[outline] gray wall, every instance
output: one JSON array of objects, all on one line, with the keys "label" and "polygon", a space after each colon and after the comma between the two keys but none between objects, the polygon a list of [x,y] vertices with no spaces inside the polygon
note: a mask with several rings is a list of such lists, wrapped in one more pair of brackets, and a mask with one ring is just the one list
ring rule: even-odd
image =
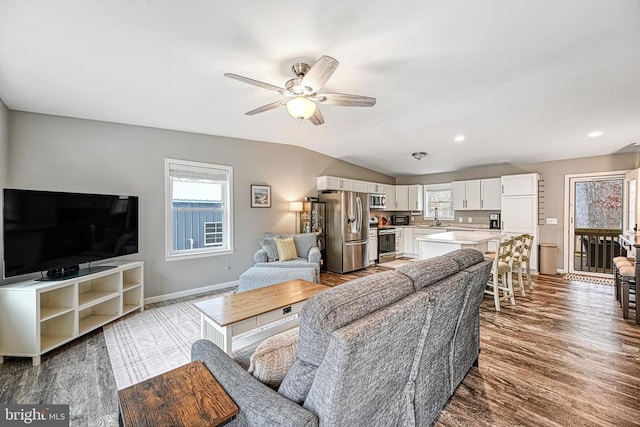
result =
[{"label": "gray wall", "polygon": [[[6,186],[8,175],[8,158],[9,136],[9,111],[1,99],[0,100],[0,190]],[[3,238],[2,234],[3,232],[1,224],[0,227],[0,279],[1,281],[3,271],[1,263],[4,258],[3,255]],[[2,220],[2,209],[0,209],[0,225]]]},{"label": "gray wall", "polygon": [[455,172],[427,175],[415,177],[406,177],[398,178],[397,184],[403,184],[418,183],[427,184],[447,182],[458,180],[498,177],[503,175],[538,172],[544,182],[544,217],[553,217],[558,218],[558,225],[540,225],[540,237],[536,242],[554,243],[558,245],[557,263],[558,268],[562,268],[564,259],[564,215],[565,205],[564,196],[565,175],[598,172],[634,169],[640,167],[640,153],[622,153],[602,156],[516,165],[502,164],[468,169]]},{"label": "gray wall", "polygon": [[[8,186],[18,188],[136,195],[140,197],[140,253],[126,258],[143,260],[145,264],[145,296],[150,297],[233,281],[252,264],[253,253],[259,247],[257,239],[266,231],[292,232],[295,226],[295,214],[288,211],[288,201],[302,200],[303,196],[316,194],[316,176],[332,175],[393,184],[394,178],[298,147],[229,138],[21,112],[9,111],[10,134]],[[233,255],[166,262],[164,251],[164,157],[230,165],[234,167],[234,204],[235,251]],[[250,184],[269,184],[272,190],[272,208],[250,208]]]}]

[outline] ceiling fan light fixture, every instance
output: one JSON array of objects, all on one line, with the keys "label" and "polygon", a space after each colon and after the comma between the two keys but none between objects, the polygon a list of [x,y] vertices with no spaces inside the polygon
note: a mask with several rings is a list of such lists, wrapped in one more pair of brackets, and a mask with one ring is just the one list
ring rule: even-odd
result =
[{"label": "ceiling fan light fixture", "polygon": [[428,155],[428,153],[426,152],[416,152],[412,153],[412,155],[415,159],[420,160]]},{"label": "ceiling fan light fixture", "polygon": [[295,118],[300,120],[307,119],[315,113],[316,109],[316,104],[312,101],[303,96],[299,96],[294,98],[293,98],[286,103],[287,110],[291,116]]}]

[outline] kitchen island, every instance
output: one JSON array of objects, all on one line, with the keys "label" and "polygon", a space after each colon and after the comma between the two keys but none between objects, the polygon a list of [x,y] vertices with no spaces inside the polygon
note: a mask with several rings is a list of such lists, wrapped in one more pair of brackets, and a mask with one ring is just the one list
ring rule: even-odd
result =
[{"label": "kitchen island", "polygon": [[484,253],[487,249],[487,243],[492,240],[499,240],[501,235],[499,231],[489,231],[485,232],[471,231],[452,231],[421,236],[416,238],[420,244],[419,259],[427,259],[443,255],[456,250],[468,248],[472,248]]}]

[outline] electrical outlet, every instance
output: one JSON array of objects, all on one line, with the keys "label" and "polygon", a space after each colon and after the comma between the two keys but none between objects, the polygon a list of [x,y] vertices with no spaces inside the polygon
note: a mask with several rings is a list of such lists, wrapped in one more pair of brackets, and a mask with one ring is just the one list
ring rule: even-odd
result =
[{"label": "electrical outlet", "polygon": [[468,223],[472,223],[472,217],[469,217],[468,219]]},{"label": "electrical outlet", "polygon": [[556,218],[546,218],[546,224],[553,225],[557,225],[558,223],[558,219]]},{"label": "electrical outlet", "polygon": [[460,223],[464,222],[463,221],[463,217],[460,217],[459,220]]}]

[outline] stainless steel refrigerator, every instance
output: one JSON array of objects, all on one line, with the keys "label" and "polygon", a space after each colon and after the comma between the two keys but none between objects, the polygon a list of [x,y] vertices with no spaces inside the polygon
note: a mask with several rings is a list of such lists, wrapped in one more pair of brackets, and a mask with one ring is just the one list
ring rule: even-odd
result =
[{"label": "stainless steel refrigerator", "polygon": [[369,204],[369,198],[367,193],[340,191],[340,192],[320,193],[320,201],[326,202],[326,260],[327,270],[341,274],[356,270],[362,269],[368,266]]}]

